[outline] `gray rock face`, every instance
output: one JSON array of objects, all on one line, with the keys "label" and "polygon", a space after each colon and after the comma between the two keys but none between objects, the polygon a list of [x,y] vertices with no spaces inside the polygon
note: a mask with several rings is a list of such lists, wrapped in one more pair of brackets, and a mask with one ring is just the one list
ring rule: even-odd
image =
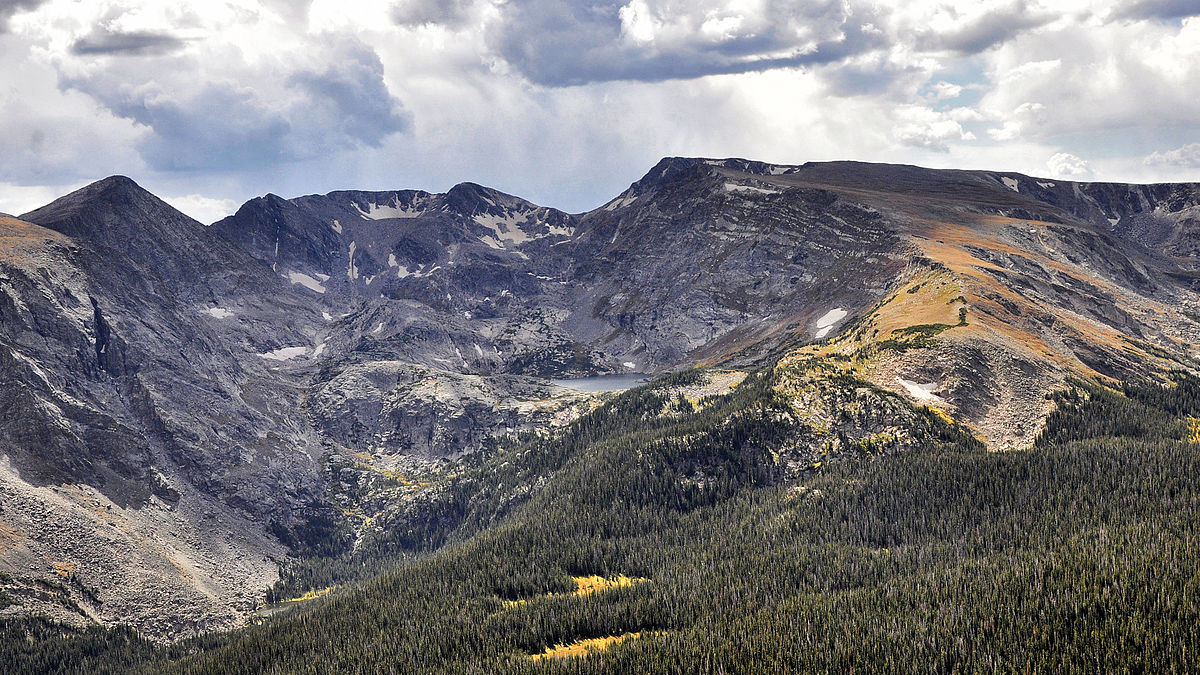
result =
[{"label": "gray rock face", "polygon": [[[0,389],[0,405],[8,414],[0,435],[10,491],[1,516],[27,539],[0,558],[15,574],[56,574],[46,559],[66,565],[97,595],[96,618],[133,621],[149,635],[164,636],[235,624],[277,572],[268,557],[282,556],[282,548],[267,538],[260,523],[290,520],[293,504],[321,496],[318,440],[298,410],[302,388],[258,355],[279,345],[310,341],[321,319],[289,288],[250,257],[123,178],[104,180],[25,216],[28,222],[4,221],[5,255],[0,268],[0,369],[6,386]],[[50,538],[28,520],[41,508],[57,515],[58,528]],[[149,571],[138,583],[127,578],[130,568]],[[170,531],[184,538],[177,547],[166,547]]]},{"label": "gray rock face", "polygon": [[[1171,367],[1195,367],[1200,330],[1196,248],[1200,186],[1079,184],[1010,174],[840,162],[783,166],[740,160],[667,158],[615,199],[588,213],[568,214],[470,183],[444,193],[347,191],[285,199],[267,194],[208,228],[184,216],[123,177],[105,179],[22,217],[0,219],[0,490],[1,567],[33,590],[39,577],[71,579],[65,600],[12,591],[30,607],[108,622],[127,620],[154,637],[171,637],[236,624],[275,577],[275,561],[288,553],[267,531],[295,524],[305,505],[325,497],[332,466],[368,465],[376,473],[426,469],[482,447],[493,435],[560,424],[586,406],[589,397],[548,385],[546,377],[629,372],[657,373],[702,363],[749,367],[781,354],[830,356],[882,387],[950,413],[998,448],[1029,443],[1046,411],[1044,395],[1071,373],[1121,378]],[[889,427],[865,402],[844,435],[884,433]],[[404,487],[415,505],[422,503],[419,482]],[[807,450],[793,458],[802,469],[814,460]],[[812,406],[834,416],[832,402]]]}]

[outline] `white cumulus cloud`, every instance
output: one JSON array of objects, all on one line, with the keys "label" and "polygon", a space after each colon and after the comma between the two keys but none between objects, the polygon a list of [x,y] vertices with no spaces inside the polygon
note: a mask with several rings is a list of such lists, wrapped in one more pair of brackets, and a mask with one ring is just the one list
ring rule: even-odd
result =
[{"label": "white cumulus cloud", "polygon": [[1144,164],[1151,166],[1157,166],[1161,165],[1194,168],[1200,168],[1200,143],[1192,143],[1164,152],[1155,152],[1145,158]]},{"label": "white cumulus cloud", "polygon": [[1092,171],[1088,162],[1077,156],[1067,153],[1059,153],[1053,155],[1047,160],[1046,165],[1051,177],[1070,179],[1091,177]]}]

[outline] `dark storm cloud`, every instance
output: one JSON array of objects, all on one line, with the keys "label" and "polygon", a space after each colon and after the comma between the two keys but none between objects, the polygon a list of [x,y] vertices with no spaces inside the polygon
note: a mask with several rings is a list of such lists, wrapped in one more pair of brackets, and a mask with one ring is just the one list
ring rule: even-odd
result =
[{"label": "dark storm cloud", "polygon": [[151,127],[154,131],[139,149],[146,161],[158,170],[237,169],[265,167],[293,158],[287,142],[292,126],[283,114],[267,109],[248,91],[219,86],[207,86],[182,98],[129,95],[114,100],[111,96],[105,101],[115,113]]},{"label": "dark storm cloud", "polygon": [[583,3],[554,0],[518,0],[506,4],[501,25],[488,36],[494,48],[533,82],[553,86],[570,86],[610,80],[658,81],[761,71],[777,68],[828,64],[887,45],[881,35],[865,27],[870,15],[852,15],[843,2],[776,2],[771,5],[769,20],[750,33],[716,41],[697,35],[663,45],[641,45],[622,39],[620,9],[626,2],[611,0]]},{"label": "dark storm cloud", "polygon": [[328,69],[321,72],[302,72],[291,77],[291,83],[307,92],[312,106],[321,112],[325,124],[339,132],[347,142],[378,147],[385,137],[393,133],[407,130],[410,126],[409,117],[387,90],[383,80],[383,66],[376,53],[364,47],[351,50]]},{"label": "dark storm cloud", "polygon": [[42,4],[47,0],[0,0],[0,33],[4,33],[8,31],[8,19],[13,15],[20,11],[33,10]]},{"label": "dark storm cloud", "polygon": [[195,60],[188,57],[164,57],[145,64],[130,63],[130,68],[111,67],[85,77],[65,81],[63,86],[87,93],[120,117],[131,119],[154,130],[139,147],[140,154],[155,169],[167,171],[259,169],[285,162],[350,151],[362,146],[377,147],[387,135],[409,129],[409,118],[398,101],[390,96],[382,80],[383,68],[375,52],[361,46],[339,46],[329,54],[330,68],[318,71],[300,70],[274,86],[255,86],[253,79],[234,85],[231,78],[213,82],[197,82],[192,74],[202,70]]},{"label": "dark storm cloud", "polygon": [[1116,18],[1130,20],[1141,20],[1150,19],[1171,20],[1200,15],[1200,0],[1140,0],[1129,5],[1115,14]]},{"label": "dark storm cloud", "polygon": [[98,26],[89,34],[75,41],[70,48],[75,55],[147,55],[168,53],[184,47],[185,41],[169,34],[143,31],[129,32],[115,32]]},{"label": "dark storm cloud", "polygon": [[999,44],[1005,43],[1024,31],[1039,27],[1053,20],[1053,15],[1031,12],[1025,2],[1021,1],[1004,8],[995,9],[986,13],[974,21],[956,31],[939,33],[928,32],[921,36],[922,46],[927,49],[950,50],[965,55],[977,54]]}]

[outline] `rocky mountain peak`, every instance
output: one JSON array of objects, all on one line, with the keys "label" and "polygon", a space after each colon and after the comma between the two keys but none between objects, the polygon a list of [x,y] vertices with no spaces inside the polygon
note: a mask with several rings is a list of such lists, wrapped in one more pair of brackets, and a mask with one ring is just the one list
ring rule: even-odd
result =
[{"label": "rocky mountain peak", "polygon": [[521,199],[484,186],[469,182],[463,182],[452,187],[444,196],[444,201],[448,210],[468,217],[485,214],[496,214],[517,207],[535,208],[533,205]]},{"label": "rocky mountain peak", "polygon": [[707,173],[711,173],[710,165],[700,158],[676,157],[664,157],[640,179],[631,185],[632,194],[642,194],[660,186],[673,182],[690,180]]},{"label": "rocky mountain peak", "polygon": [[73,237],[100,242],[124,245],[125,240],[139,236],[139,230],[152,225],[159,225],[169,229],[202,227],[199,223],[169,205],[126,176],[114,175],[90,184],[52,202],[45,206],[25,214],[21,218]]}]

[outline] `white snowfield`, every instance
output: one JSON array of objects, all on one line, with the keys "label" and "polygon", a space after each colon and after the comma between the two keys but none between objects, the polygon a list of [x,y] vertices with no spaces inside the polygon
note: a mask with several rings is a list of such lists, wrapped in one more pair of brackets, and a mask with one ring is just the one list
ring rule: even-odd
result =
[{"label": "white snowfield", "polygon": [[763,194],[779,194],[779,190],[770,189],[732,183],[726,182],[723,188],[728,192],[747,192]]},{"label": "white snowfield", "polygon": [[1019,184],[1017,180],[1012,178],[1006,177],[1001,177],[1002,182],[1010,189],[1015,192],[1019,192]]},{"label": "white snowfield", "polygon": [[489,229],[494,233],[494,237],[485,236],[480,239],[493,248],[504,248],[506,244],[520,245],[530,239],[526,232],[517,225],[528,220],[529,214],[525,213],[513,212],[502,216],[491,214],[482,214],[474,217],[475,222]]},{"label": "white snowfield", "polygon": [[923,401],[940,402],[944,400],[932,393],[940,386],[936,383],[919,383],[902,378],[896,377],[897,382],[902,385],[913,398]]},{"label": "white snowfield", "polygon": [[378,220],[400,218],[416,218],[423,214],[425,210],[400,205],[397,197],[393,197],[391,202],[381,205],[372,203],[367,205],[369,209],[365,211],[355,203],[355,208],[364,220]]},{"label": "white snowfield", "polygon": [[308,351],[308,347],[302,346],[293,346],[291,347],[285,347],[265,353],[257,354],[262,358],[271,360],[284,361],[305,356]]},{"label": "white snowfield", "polygon": [[326,293],[326,287],[317,279],[304,273],[292,271],[288,271],[284,276],[293,284],[298,284],[304,287],[319,293]]},{"label": "white snowfield", "polygon": [[204,309],[204,312],[214,318],[221,319],[227,318],[233,316],[234,314],[231,310],[218,307]]},{"label": "white snowfield", "polygon": [[835,326],[839,322],[847,316],[848,312],[840,307],[828,311],[817,320],[815,325],[818,330],[815,335],[816,339],[824,338]]}]

